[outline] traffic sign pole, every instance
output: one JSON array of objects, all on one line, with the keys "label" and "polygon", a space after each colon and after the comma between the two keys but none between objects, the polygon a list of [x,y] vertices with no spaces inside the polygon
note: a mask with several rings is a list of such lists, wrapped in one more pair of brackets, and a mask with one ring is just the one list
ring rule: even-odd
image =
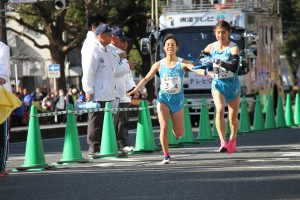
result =
[{"label": "traffic sign pole", "polygon": [[57,88],[56,83],[56,78],[54,78],[54,91],[56,91],[56,86]]}]

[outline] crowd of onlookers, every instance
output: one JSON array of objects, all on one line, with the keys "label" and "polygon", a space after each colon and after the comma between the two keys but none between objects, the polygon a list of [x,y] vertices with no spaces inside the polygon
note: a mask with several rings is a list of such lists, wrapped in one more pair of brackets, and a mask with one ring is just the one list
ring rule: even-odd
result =
[{"label": "crowd of onlookers", "polygon": [[[56,90],[52,93],[50,92],[50,88],[46,86],[42,87],[37,87],[34,91],[30,92],[26,87],[21,88],[21,87],[17,88],[13,87],[13,93],[21,100],[22,104],[19,108],[15,109],[12,114],[12,127],[18,127],[28,125],[30,110],[32,105],[36,106],[38,112],[47,112],[64,111],[68,108],[69,104],[75,105],[76,101],[85,102],[85,94],[83,90],[79,91],[74,85],[69,88],[67,93],[62,89]],[[51,117],[50,121],[48,116],[47,123],[66,123],[66,115],[57,115]],[[86,122],[88,118],[86,113],[82,115],[77,115],[76,118],[78,122]]]}]

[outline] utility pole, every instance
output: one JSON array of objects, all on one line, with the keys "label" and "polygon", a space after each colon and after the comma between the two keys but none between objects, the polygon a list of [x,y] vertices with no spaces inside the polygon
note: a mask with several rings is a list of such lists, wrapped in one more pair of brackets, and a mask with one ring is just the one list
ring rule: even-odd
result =
[{"label": "utility pole", "polygon": [[6,44],[7,44],[7,40],[6,27],[6,23],[5,10],[5,6],[6,0],[0,0],[0,16],[1,22],[0,26],[1,24],[0,28],[1,26],[0,37],[0,41],[1,41]]}]

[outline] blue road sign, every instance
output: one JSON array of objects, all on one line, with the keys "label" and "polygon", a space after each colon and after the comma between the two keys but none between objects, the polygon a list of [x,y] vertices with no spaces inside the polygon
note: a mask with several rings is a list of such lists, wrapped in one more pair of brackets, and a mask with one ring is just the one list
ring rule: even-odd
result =
[{"label": "blue road sign", "polygon": [[49,64],[48,71],[48,78],[60,78],[60,65],[58,64],[51,64],[50,66]]}]

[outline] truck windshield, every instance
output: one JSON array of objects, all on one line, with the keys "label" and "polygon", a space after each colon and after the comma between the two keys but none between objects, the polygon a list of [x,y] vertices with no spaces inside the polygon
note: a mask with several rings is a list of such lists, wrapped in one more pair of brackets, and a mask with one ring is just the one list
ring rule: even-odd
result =
[{"label": "truck windshield", "polygon": [[[165,57],[165,53],[162,46],[163,39],[166,34],[173,34],[177,39],[179,43],[179,48],[177,54],[177,56],[187,60],[189,60],[188,55],[190,54],[195,57],[197,57],[206,46],[216,40],[215,36],[212,31],[214,27],[208,26],[204,26],[202,27],[185,27],[174,29],[170,29],[162,31],[158,40],[158,44],[157,59],[155,60],[159,60]],[[238,45],[240,50],[244,49],[244,38],[240,38],[242,39],[238,41],[232,41],[234,42]]]}]

